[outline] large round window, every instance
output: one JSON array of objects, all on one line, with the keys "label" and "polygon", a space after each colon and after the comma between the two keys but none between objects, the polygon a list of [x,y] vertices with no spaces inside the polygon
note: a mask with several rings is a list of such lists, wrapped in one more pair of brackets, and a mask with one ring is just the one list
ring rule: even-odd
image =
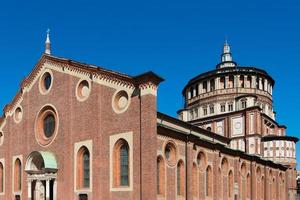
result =
[{"label": "large round window", "polygon": [[40,145],[45,146],[50,144],[54,139],[57,133],[58,125],[58,120],[57,111],[51,106],[44,106],[46,107],[42,108],[38,114],[36,121],[36,125],[35,134],[37,140]]}]

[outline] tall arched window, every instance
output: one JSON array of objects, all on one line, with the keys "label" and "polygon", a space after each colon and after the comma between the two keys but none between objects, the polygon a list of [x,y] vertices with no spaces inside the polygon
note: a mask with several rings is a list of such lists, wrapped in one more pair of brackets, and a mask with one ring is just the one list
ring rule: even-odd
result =
[{"label": "tall arched window", "polygon": [[193,196],[196,197],[197,197],[198,193],[198,172],[196,163],[193,163],[193,169],[192,173],[193,185],[192,183],[193,189]]},{"label": "tall arched window", "polygon": [[234,189],[233,186],[234,188],[233,183],[234,185],[233,175],[232,171],[230,171],[228,175],[228,197],[231,199],[233,196]]},{"label": "tall arched window", "polygon": [[177,195],[183,196],[184,194],[184,185],[185,181],[184,183],[185,178],[184,169],[184,164],[182,160],[180,160],[177,165]]},{"label": "tall arched window", "polygon": [[208,166],[206,170],[206,185],[205,183],[206,189],[206,195],[207,197],[211,197],[212,195],[212,190],[213,186],[212,181],[212,170],[210,166]]},{"label": "tall arched window", "polygon": [[234,76],[232,75],[229,76],[228,88],[233,88],[234,86]]},{"label": "tall arched window", "polygon": [[114,147],[114,185],[115,187],[124,186],[129,186],[130,182],[129,181],[129,146],[126,140],[122,139],[121,139],[117,141]]},{"label": "tall arched window", "polygon": [[244,75],[240,75],[239,84],[240,82],[239,87],[244,88],[245,84],[244,83]]},{"label": "tall arched window", "polygon": [[120,149],[120,170],[121,186],[128,186],[129,184],[129,153],[129,149],[127,144],[123,144]]},{"label": "tall arched window", "polygon": [[247,77],[247,86],[248,88],[252,88],[252,78],[249,74]]},{"label": "tall arched window", "polygon": [[15,161],[14,168],[14,190],[15,192],[20,191],[21,191],[22,185],[22,167],[21,162],[19,158],[18,157]]},{"label": "tall arched window", "polygon": [[218,199],[222,199],[222,185],[223,187],[222,182],[222,173],[220,167],[218,170],[218,174],[217,179],[220,186],[221,187],[217,190],[218,198]]},{"label": "tall arched window", "polygon": [[266,193],[265,188],[264,177],[262,177],[261,180],[261,194],[260,192],[261,196],[261,200],[265,199],[264,198],[264,194]]},{"label": "tall arched window", "polygon": [[77,188],[80,189],[85,188],[89,188],[90,186],[90,154],[88,149],[84,146],[80,148],[77,155]]},{"label": "tall arched window", "polygon": [[256,191],[256,199],[260,200],[259,199],[261,198],[261,184],[262,186],[261,177],[261,171],[260,167],[257,167],[256,174],[256,189],[255,187]]},{"label": "tall arched window", "polygon": [[191,97],[194,97],[194,88],[192,86],[190,89]]},{"label": "tall arched window", "polygon": [[276,199],[276,186],[275,179],[273,176],[272,185],[272,195],[273,199]]},{"label": "tall arched window", "polygon": [[206,93],[207,91],[207,81],[203,81],[202,85],[203,83],[203,93]]},{"label": "tall arched window", "polygon": [[250,191],[251,186],[250,188],[251,183],[250,178],[250,174],[247,174],[246,183],[247,181],[246,186],[247,184],[246,192],[247,190],[246,195],[247,199],[250,199],[250,195],[251,189]]},{"label": "tall arched window", "polygon": [[157,159],[157,194],[164,196],[165,194],[165,164],[163,159],[160,155]]},{"label": "tall arched window", "polygon": [[226,85],[225,84],[225,77],[221,77],[220,80],[220,89],[225,89]]},{"label": "tall arched window", "polygon": [[214,91],[215,89],[215,81],[216,80],[212,79],[210,81],[210,91]]},{"label": "tall arched window", "polygon": [[0,193],[3,193],[4,191],[4,168],[2,163],[0,163]]}]

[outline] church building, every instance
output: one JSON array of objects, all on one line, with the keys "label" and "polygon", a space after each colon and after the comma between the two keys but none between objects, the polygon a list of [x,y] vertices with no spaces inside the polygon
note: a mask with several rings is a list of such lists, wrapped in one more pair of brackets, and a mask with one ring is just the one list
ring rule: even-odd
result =
[{"label": "church building", "polygon": [[188,200],[296,200],[296,137],[286,136],[286,127],[276,122],[273,107],[272,92],[275,82],[267,72],[258,68],[241,66],[233,61],[229,45],[225,42],[220,64],[213,70],[199,75],[189,81],[182,92],[185,101],[184,106],[178,113],[178,119],[157,111],[157,89],[163,78],[150,71],[136,76],[132,76],[109,70],[101,67],[51,55],[51,45],[48,31],[45,52],[37,62],[30,74],[21,82],[19,90],[13,99],[3,110],[3,115],[0,119],[0,199],[29,200]]}]

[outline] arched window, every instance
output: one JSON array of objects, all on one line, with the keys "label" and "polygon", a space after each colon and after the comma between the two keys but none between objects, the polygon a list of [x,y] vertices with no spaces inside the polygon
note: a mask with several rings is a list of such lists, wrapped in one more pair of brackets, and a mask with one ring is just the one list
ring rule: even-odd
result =
[{"label": "arched window", "polygon": [[261,180],[261,194],[260,192],[261,196],[261,200],[265,199],[264,198],[264,194],[266,193],[265,188],[264,177],[262,177]]},{"label": "arched window", "polygon": [[251,183],[250,178],[250,174],[247,174],[246,183],[247,181],[246,186],[247,184],[246,192],[247,190],[246,195],[247,199],[250,199],[250,190],[251,186],[250,188]]},{"label": "arched window", "polygon": [[212,197],[212,190],[213,186],[212,181],[212,170],[210,166],[208,166],[206,170],[206,185],[205,183],[206,189],[206,196],[208,197]]},{"label": "arched window", "polygon": [[240,82],[239,87],[244,88],[245,84],[244,83],[244,75],[240,75],[239,84]]},{"label": "arched window", "polygon": [[15,192],[20,191],[21,191],[22,185],[22,167],[21,162],[19,158],[17,158],[14,165],[14,190]]},{"label": "arched window", "polygon": [[214,91],[215,89],[215,81],[216,80],[212,79],[210,81],[210,91]]},{"label": "arched window", "polygon": [[4,168],[2,163],[0,163],[0,193],[3,193],[4,191]]},{"label": "arched window", "polygon": [[114,186],[117,187],[124,186],[128,186],[130,185],[129,180],[129,146],[126,140],[122,139],[121,139],[117,141],[114,147]]},{"label": "arched window", "polygon": [[206,93],[207,91],[207,81],[203,81],[203,93]]},{"label": "arched window", "polygon": [[229,76],[228,88],[234,88],[234,76],[232,75]]},{"label": "arched window", "polygon": [[90,154],[88,149],[84,146],[80,148],[77,154],[77,188],[80,189],[85,188],[89,188],[90,186]]},{"label": "arched window", "polygon": [[248,88],[252,88],[252,78],[249,74],[247,77],[247,86]]},{"label": "arched window", "polygon": [[190,89],[191,97],[194,97],[194,88],[192,86]]},{"label": "arched window", "polygon": [[196,197],[197,197],[198,193],[198,175],[197,166],[194,162],[193,165],[193,169],[192,174],[193,182],[192,187],[193,185],[193,196]]},{"label": "arched window", "polygon": [[184,194],[184,181],[185,179],[184,174],[185,176],[184,171],[184,164],[182,160],[178,162],[177,167],[177,195],[183,196]]},{"label": "arched window", "polygon": [[157,194],[164,196],[165,194],[165,164],[163,159],[160,155],[157,159]]},{"label": "arched window", "polygon": [[255,187],[256,193],[256,199],[260,199],[261,195],[261,184],[262,186],[261,177],[261,171],[260,167],[257,167],[256,174],[256,189]]},{"label": "arched window", "polygon": [[218,198],[218,199],[222,199],[222,185],[223,187],[222,180],[222,173],[220,167],[218,170],[218,174],[217,179],[220,186],[221,187],[217,190]]},{"label": "arched window", "polygon": [[227,174],[228,172],[229,165],[228,162],[227,158],[224,157],[221,162],[221,166],[223,174]]},{"label": "arched window", "polygon": [[225,89],[226,85],[225,84],[225,77],[221,77],[220,80],[220,89]]},{"label": "arched window", "polygon": [[276,186],[275,179],[273,176],[272,185],[272,195],[273,199],[276,199]]},{"label": "arched window", "polygon": [[128,145],[124,144],[123,144],[120,149],[120,170],[121,186],[128,186],[129,184],[129,176],[128,178],[129,172],[129,150]]},{"label": "arched window", "polygon": [[228,197],[231,198],[233,197],[234,188],[232,187],[234,187],[233,184],[234,186],[233,174],[231,170],[228,175]]}]

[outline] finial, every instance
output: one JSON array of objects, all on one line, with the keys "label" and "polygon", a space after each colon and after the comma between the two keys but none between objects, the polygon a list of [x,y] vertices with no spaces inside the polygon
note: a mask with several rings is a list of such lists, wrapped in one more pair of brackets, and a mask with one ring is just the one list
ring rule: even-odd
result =
[{"label": "finial", "polygon": [[47,35],[45,45],[45,53],[49,55],[51,54],[51,49],[50,34],[50,30],[48,27],[47,31]]},{"label": "finial", "polygon": [[226,34],[225,36],[225,41],[224,45],[228,45],[228,39]]}]

